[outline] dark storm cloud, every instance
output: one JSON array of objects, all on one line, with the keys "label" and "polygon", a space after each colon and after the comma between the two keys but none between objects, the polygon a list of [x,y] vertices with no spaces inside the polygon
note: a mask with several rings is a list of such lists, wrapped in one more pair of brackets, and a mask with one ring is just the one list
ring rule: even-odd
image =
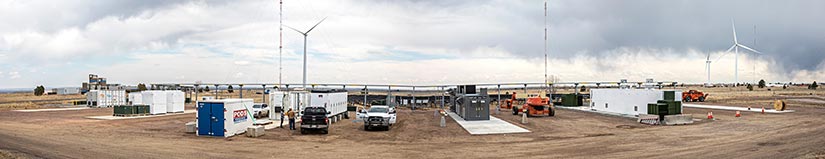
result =
[{"label": "dark storm cloud", "polygon": [[[765,58],[773,58],[787,69],[814,69],[825,57],[825,31],[822,27],[825,22],[825,1],[804,0],[786,1],[719,1],[711,0],[689,1],[660,1],[656,0],[614,1],[576,0],[578,1],[553,1],[550,13],[551,54],[555,56],[569,57],[583,50],[598,55],[605,51],[623,47],[673,48],[679,50],[695,49],[701,51],[725,51],[732,45],[731,19],[735,20],[739,43],[750,46],[765,53]],[[754,36],[754,24],[757,28]]]}]

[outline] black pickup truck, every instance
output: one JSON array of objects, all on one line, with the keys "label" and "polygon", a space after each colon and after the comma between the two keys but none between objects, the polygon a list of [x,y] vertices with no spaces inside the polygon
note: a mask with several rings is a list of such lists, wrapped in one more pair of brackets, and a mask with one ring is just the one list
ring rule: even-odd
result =
[{"label": "black pickup truck", "polygon": [[302,134],[305,134],[312,130],[320,130],[324,134],[328,134],[329,122],[329,118],[328,120],[327,114],[329,114],[324,107],[306,107],[302,113],[300,130]]}]

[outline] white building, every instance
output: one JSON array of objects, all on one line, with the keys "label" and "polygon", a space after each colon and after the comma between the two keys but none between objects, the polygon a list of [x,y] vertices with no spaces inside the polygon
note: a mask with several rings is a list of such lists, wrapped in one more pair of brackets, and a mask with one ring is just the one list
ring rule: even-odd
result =
[{"label": "white building", "polygon": [[657,103],[658,100],[664,100],[664,91],[674,91],[674,101],[681,101],[682,91],[678,90],[638,89],[627,88],[629,89],[591,89],[590,93],[591,99],[590,105],[591,110],[622,114],[625,115],[634,115],[647,114],[648,110],[647,105],[651,103]]},{"label": "white building", "polygon": [[65,87],[63,88],[57,88],[53,89],[54,92],[59,95],[79,94],[80,94],[80,88],[76,87]]}]

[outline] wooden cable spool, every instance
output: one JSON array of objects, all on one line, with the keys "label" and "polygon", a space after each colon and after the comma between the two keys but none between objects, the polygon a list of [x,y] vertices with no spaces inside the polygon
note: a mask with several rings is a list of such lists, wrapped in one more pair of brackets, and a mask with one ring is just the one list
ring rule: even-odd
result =
[{"label": "wooden cable spool", "polygon": [[786,103],[782,100],[776,100],[774,103],[774,109],[777,111],[784,111],[786,107]]}]

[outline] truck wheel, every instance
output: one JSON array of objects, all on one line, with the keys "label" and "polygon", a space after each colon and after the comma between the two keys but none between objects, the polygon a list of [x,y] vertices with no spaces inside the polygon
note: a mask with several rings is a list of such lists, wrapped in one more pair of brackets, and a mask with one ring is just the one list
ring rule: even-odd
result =
[{"label": "truck wheel", "polygon": [[699,102],[704,102],[705,100],[705,98],[703,97],[699,97]]},{"label": "truck wheel", "polygon": [[344,114],[344,118],[347,119],[349,119],[350,118],[348,114],[350,114],[348,112]]},{"label": "truck wheel", "polygon": [[369,131],[369,126],[365,125],[364,124],[364,129],[365,131]]},{"label": "truck wheel", "polygon": [[385,130],[388,131],[389,131],[391,127],[390,126],[386,126]]},{"label": "truck wheel", "polygon": [[304,129],[300,129],[301,134],[307,134],[306,130]]},{"label": "truck wheel", "polygon": [[327,129],[323,129],[323,133],[322,131],[323,134],[328,134],[329,132],[328,127]]},{"label": "truck wheel", "polygon": [[512,114],[514,115],[518,115],[518,109],[515,107],[513,107],[512,110]]},{"label": "truck wheel", "polygon": [[552,108],[548,108],[549,110],[549,116],[554,116],[555,114],[555,110]]}]

